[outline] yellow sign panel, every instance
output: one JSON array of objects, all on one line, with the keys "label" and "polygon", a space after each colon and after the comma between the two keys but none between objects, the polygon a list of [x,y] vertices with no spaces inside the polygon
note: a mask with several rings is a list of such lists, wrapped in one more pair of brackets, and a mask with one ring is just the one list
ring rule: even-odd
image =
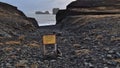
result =
[{"label": "yellow sign panel", "polygon": [[51,44],[56,44],[56,35],[44,35],[43,38],[43,43],[44,45]]}]

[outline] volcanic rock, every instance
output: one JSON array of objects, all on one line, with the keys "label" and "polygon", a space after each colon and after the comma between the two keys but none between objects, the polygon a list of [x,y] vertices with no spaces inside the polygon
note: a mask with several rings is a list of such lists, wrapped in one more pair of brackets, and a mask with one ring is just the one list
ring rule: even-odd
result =
[{"label": "volcanic rock", "polygon": [[[33,66],[34,68],[34,63],[37,68],[119,68],[120,62],[120,14],[114,10],[112,9],[118,9],[119,11],[119,8],[111,8],[109,12],[107,8],[102,11],[100,11],[94,7],[94,6],[98,5],[97,1],[99,2],[103,1],[104,3],[108,2],[108,4],[113,2],[114,4],[114,1],[109,0],[110,2],[106,0],[79,0],[80,1],[75,1],[75,3],[83,2],[83,5],[87,3],[88,7],[83,7],[82,11],[81,8],[78,3],[78,7],[70,7],[68,6],[73,6],[73,4],[68,5],[67,9],[62,11],[59,11],[57,17],[57,25],[53,26],[41,27],[35,31],[31,32],[30,33],[29,31],[27,35],[22,35],[16,38],[6,38],[0,37],[0,64],[0,68],[7,68],[7,66],[14,66],[10,68],[12,68],[16,67],[16,66],[25,68],[26,66],[29,68]],[[45,45],[47,53],[46,54],[48,55],[44,55],[43,49],[44,45],[41,43],[43,42],[42,37],[45,35],[49,35],[47,34],[52,35],[50,34],[55,34],[56,36],[57,47],[58,51],[62,54],[57,54],[61,56],[55,56],[53,52],[54,52],[54,46],[52,45]],[[17,34],[17,30],[23,32],[27,30],[22,30],[25,28],[21,26],[22,27],[21,29],[17,28],[12,34]],[[22,65],[20,63],[21,59],[23,63],[25,60],[25,65],[20,66]],[[89,9],[95,9],[94,13],[93,10],[88,10],[91,5],[93,6]],[[13,27],[9,27],[11,31],[12,30],[14,29]],[[73,11],[73,8],[77,8],[77,9]],[[117,0],[116,0],[118,4],[120,2]],[[110,6],[105,6],[106,8]],[[90,3],[94,2],[93,3],[93,4]],[[3,34],[0,35],[3,36]],[[8,64],[8,65],[5,64],[9,63]],[[36,46],[37,43],[37,48]]]},{"label": "volcanic rock", "polygon": [[120,14],[120,3],[119,5],[120,1],[120,0],[114,0],[116,1],[110,0],[76,0],[78,1],[74,1],[70,3],[67,7],[67,9],[63,10],[59,10],[56,17],[57,23],[58,25],[59,23],[60,22],[65,18],[68,16],[79,15],[99,15],[114,14]]},{"label": "volcanic rock", "polygon": [[14,35],[18,33],[16,32],[24,32],[33,30],[37,28],[38,26],[36,20],[32,18],[26,17],[24,13],[21,11],[17,9],[17,7],[4,3],[0,2],[0,35],[8,37],[10,37],[10,35]]},{"label": "volcanic rock", "polygon": [[[66,9],[60,10],[58,12],[56,16],[57,24],[60,28],[61,31],[64,31],[62,37],[63,35],[66,39],[66,41],[63,45],[68,44],[66,45],[70,44],[71,48],[70,48],[73,53],[69,50],[70,54],[69,56],[74,55],[76,58],[70,57],[70,59],[74,59],[70,61],[72,62],[75,62],[78,64],[76,65],[73,63],[72,63],[74,67],[77,66],[83,68],[107,68],[105,67],[112,68],[116,68],[119,63],[113,60],[117,58],[118,59],[120,58],[118,53],[120,48],[119,44],[120,42],[119,37],[120,39],[120,0],[114,0],[116,1],[110,0],[76,0],[78,1],[74,1],[68,5]],[[79,52],[84,49],[87,49],[91,52],[84,54],[80,54]],[[74,37],[74,40],[70,41],[70,36]],[[73,47],[77,45],[72,45],[75,44],[80,44],[80,46],[78,47]],[[74,54],[75,51],[79,51],[78,54]],[[65,51],[67,51],[68,48],[63,47],[66,49]],[[86,58],[87,56],[91,58]],[[66,56],[67,58],[69,57],[67,56]],[[79,62],[83,62],[81,63],[79,63]],[[85,64],[83,64],[84,61]],[[77,63],[76,60],[78,61]],[[90,65],[88,64],[91,63]],[[83,52],[85,52],[84,50]],[[63,44],[63,41],[62,42]],[[63,54],[64,56],[64,53]]]}]

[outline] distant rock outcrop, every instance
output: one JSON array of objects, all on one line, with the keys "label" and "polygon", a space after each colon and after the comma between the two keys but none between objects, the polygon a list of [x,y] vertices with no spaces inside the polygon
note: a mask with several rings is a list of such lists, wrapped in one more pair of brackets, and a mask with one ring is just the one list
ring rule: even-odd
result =
[{"label": "distant rock outcrop", "polygon": [[43,11],[36,11],[35,14],[50,14],[49,11],[41,12]]},{"label": "distant rock outcrop", "polygon": [[12,35],[17,35],[17,33],[25,32],[30,31],[31,31],[37,28],[36,26],[38,26],[37,23],[37,21],[36,20],[25,16],[25,14],[21,11],[17,9],[17,7],[4,3],[0,2],[0,36],[9,36],[10,37]]},{"label": "distant rock outcrop", "polygon": [[57,13],[59,10],[59,8],[53,8],[53,14],[57,14]]}]

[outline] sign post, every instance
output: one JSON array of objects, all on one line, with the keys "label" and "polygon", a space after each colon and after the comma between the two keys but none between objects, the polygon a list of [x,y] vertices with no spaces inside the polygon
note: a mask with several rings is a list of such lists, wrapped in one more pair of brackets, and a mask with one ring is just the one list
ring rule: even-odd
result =
[{"label": "sign post", "polygon": [[44,50],[43,49],[44,53],[45,56],[47,52],[46,49],[46,45],[54,45],[55,50],[54,48],[55,52],[56,55],[57,53],[57,48],[56,39],[56,35],[44,35],[43,38],[43,48]]}]

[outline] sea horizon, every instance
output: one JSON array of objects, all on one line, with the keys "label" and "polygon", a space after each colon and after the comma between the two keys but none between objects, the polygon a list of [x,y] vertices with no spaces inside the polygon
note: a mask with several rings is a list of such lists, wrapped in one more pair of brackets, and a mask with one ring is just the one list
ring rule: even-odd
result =
[{"label": "sea horizon", "polygon": [[56,15],[52,14],[40,14],[30,13],[25,15],[29,17],[35,18],[38,23],[39,26],[44,26],[51,25],[55,25],[56,23],[56,17],[55,19]]}]

